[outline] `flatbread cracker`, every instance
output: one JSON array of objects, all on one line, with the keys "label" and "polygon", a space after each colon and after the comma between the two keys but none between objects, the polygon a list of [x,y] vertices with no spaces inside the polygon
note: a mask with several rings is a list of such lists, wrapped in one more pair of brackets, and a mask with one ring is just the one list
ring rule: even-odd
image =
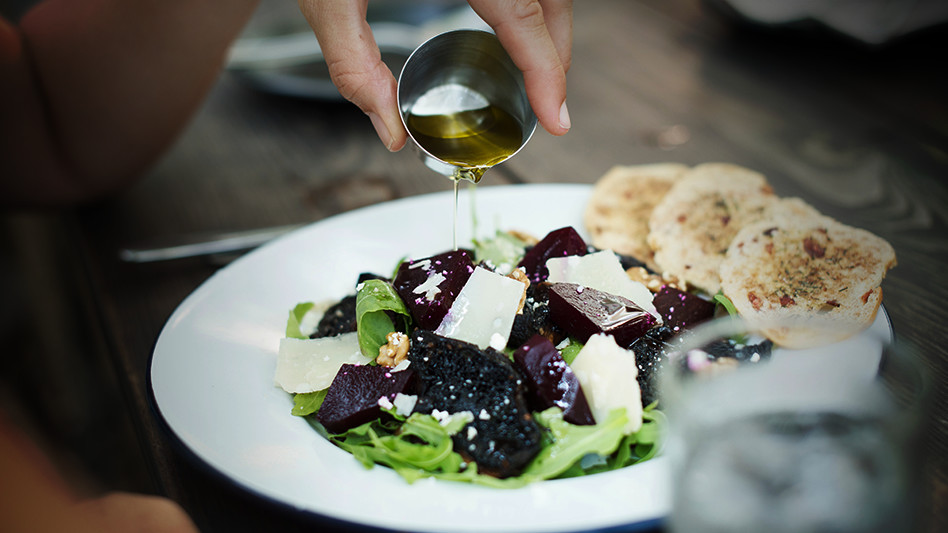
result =
[{"label": "flatbread cracker", "polygon": [[765,219],[747,225],[735,236],[720,269],[722,291],[734,304],[741,316],[752,322],[783,320],[810,321],[797,327],[765,328],[764,333],[778,345],[790,348],[804,348],[843,340],[868,327],[874,320],[882,299],[881,283],[888,270],[896,265],[895,252],[889,243],[868,231],[848,226],[825,216],[785,216]]},{"label": "flatbread cracker", "polygon": [[648,244],[654,250],[654,261],[661,271],[670,273],[712,295],[720,289],[719,269],[732,239],[744,225],[760,218],[765,209],[778,200],[762,174],[740,166],[726,163],[707,163],[692,168],[677,181],[653,210],[649,222]]},{"label": "flatbread cracker", "polygon": [[652,250],[647,241],[649,230],[648,224],[653,208],[665,195],[675,181],[690,168],[686,165],[674,163],[626,166],[622,165],[614,166],[596,182],[584,213],[584,223],[592,245],[601,249],[610,249],[618,253],[631,256],[646,264],[652,270],[656,269]]}]

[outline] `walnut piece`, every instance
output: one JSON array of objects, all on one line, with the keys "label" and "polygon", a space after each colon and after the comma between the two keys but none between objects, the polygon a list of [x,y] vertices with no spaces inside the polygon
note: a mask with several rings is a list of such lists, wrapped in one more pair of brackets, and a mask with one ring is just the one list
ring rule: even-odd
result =
[{"label": "walnut piece", "polygon": [[651,292],[656,293],[664,286],[668,286],[683,291],[688,291],[687,283],[671,273],[665,272],[660,275],[651,273],[646,269],[642,267],[632,267],[626,271],[627,275],[634,281],[644,284]]},{"label": "walnut piece", "polygon": [[520,230],[512,229],[514,230],[508,230],[507,233],[516,238],[524,242],[528,245],[535,245],[539,242],[538,238],[531,234]]},{"label": "walnut piece", "polygon": [[387,344],[380,347],[378,356],[376,360],[378,365],[392,368],[396,366],[407,358],[407,354],[410,346],[410,341],[408,335],[395,331],[388,334],[386,338]]},{"label": "walnut piece", "polygon": [[521,314],[525,305],[527,290],[530,285],[530,281],[523,268],[516,268],[506,277],[508,277],[524,284],[524,289],[520,299],[517,313]]}]

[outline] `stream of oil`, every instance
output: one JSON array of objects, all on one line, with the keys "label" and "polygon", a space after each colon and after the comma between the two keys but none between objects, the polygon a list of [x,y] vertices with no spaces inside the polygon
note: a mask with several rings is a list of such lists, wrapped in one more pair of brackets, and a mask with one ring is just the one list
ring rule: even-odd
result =
[{"label": "stream of oil", "polygon": [[478,183],[486,170],[508,158],[520,148],[523,137],[522,125],[511,114],[494,105],[489,104],[480,108],[444,114],[407,114],[406,124],[416,142],[430,154],[455,166],[454,180],[454,249],[457,250],[457,219],[459,182],[463,179]]}]

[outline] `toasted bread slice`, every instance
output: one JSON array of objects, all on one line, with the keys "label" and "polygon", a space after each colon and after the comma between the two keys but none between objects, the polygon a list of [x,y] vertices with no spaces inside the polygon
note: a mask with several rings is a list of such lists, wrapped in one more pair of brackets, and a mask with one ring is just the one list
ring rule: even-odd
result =
[{"label": "toasted bread slice", "polygon": [[777,344],[789,348],[803,348],[842,340],[868,327],[874,320],[882,299],[881,283],[887,271],[897,263],[895,253],[889,242],[867,231],[848,226],[825,216],[775,216],[746,225],[735,236],[720,270],[723,291],[743,317],[752,322],[798,321],[793,327],[764,327],[764,333]]},{"label": "toasted bread slice", "polygon": [[675,181],[688,170],[688,166],[675,163],[660,163],[646,165],[624,166],[614,166],[597,181],[584,213],[584,223],[592,245],[602,249],[611,249],[618,253],[634,257],[654,270],[653,252],[647,242],[649,218],[655,205],[662,199]]},{"label": "toasted bread slice", "polygon": [[654,261],[660,271],[670,273],[711,294],[716,293],[720,287],[719,268],[733,237],[746,223],[759,219],[764,210],[777,200],[764,175],[737,165],[722,163],[706,163],[693,168],[678,180],[653,210],[649,222],[650,231],[647,240],[654,253]]}]

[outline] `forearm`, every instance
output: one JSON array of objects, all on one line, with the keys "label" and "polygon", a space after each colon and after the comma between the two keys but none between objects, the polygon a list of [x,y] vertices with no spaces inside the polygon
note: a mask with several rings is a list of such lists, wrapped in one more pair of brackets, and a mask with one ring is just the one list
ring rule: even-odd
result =
[{"label": "forearm", "polygon": [[229,45],[251,14],[258,0],[87,0],[46,0],[24,16],[19,27],[24,50],[16,60],[1,66],[0,105],[4,140],[0,160],[1,190],[7,202],[35,203],[45,199],[57,203],[77,201],[106,192],[141,172],[165,150],[198,106],[218,75]]}]

